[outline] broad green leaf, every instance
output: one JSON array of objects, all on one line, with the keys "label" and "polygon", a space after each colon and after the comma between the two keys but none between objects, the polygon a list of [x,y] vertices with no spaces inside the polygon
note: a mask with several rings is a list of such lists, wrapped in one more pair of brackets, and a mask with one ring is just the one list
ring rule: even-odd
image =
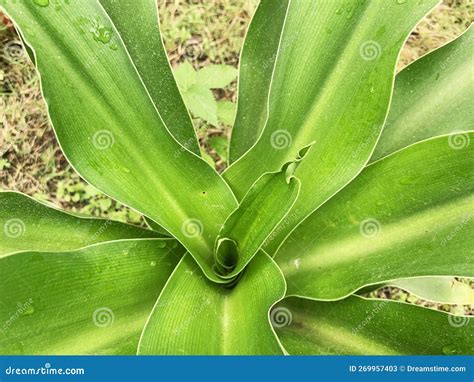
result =
[{"label": "broad green leaf", "polygon": [[368,299],[352,296],[341,301],[329,302],[314,301],[297,298],[284,299],[271,313],[276,317],[281,316],[280,325],[275,328],[284,348],[292,355],[324,354],[331,355],[434,355],[473,354],[474,328],[468,316],[456,316],[418,306],[387,300]]},{"label": "broad green leaf", "polygon": [[209,65],[204,67],[197,72],[197,82],[201,85],[206,87],[210,89],[224,88],[237,78],[238,72],[235,68],[229,65],[217,64],[213,65]]},{"label": "broad green leaf", "polygon": [[193,67],[189,62],[186,61],[178,65],[174,71],[175,76],[179,86],[184,93],[192,86],[196,84],[197,78],[196,72]]},{"label": "broad green leaf", "polygon": [[102,242],[121,239],[145,238],[160,237],[158,233],[131,225],[114,221],[83,216],[81,217],[47,206],[23,194],[15,192],[0,192],[0,257],[10,253],[22,251],[67,251]]},{"label": "broad green leaf", "polygon": [[300,181],[293,175],[295,162],[290,162],[278,172],[265,174],[251,187],[239,206],[229,217],[220,231],[216,244],[216,267],[222,278],[227,279],[233,278],[240,273],[266,241],[272,240],[272,233],[275,228],[286,216],[297,199],[300,188]]},{"label": "broad green leaf", "polygon": [[0,354],[135,354],[141,331],[158,295],[182,254],[182,247],[172,248],[176,241],[165,239],[142,239],[117,241],[95,245],[71,252],[56,253],[48,252],[26,252],[9,255],[0,259],[0,290],[9,292],[0,294]]},{"label": "broad green leaf", "polygon": [[452,138],[452,144],[458,146],[467,144],[465,132],[469,130],[474,130],[474,109],[471,104],[474,97],[474,77],[473,73],[474,61],[474,28],[471,27],[468,31],[453,41],[419,59],[400,72],[396,77],[395,86],[389,114],[381,137],[370,160],[374,161],[406,146],[431,137],[457,132],[458,134]]},{"label": "broad green leaf", "polygon": [[236,113],[236,104],[230,101],[225,100],[221,100],[217,102],[217,112],[219,121],[226,125],[231,126],[233,125]]},{"label": "broad green leaf", "polygon": [[144,0],[99,0],[119,32],[136,67],[153,101],[170,133],[185,147],[199,155],[199,147],[193,126],[177,86],[161,39],[159,21],[156,1]]},{"label": "broad green leaf", "polygon": [[186,91],[183,91],[183,97],[185,102],[187,106],[194,116],[201,118],[215,126],[218,126],[217,111],[217,104],[213,94],[211,90],[205,87],[200,86],[199,84],[195,84],[187,89]]},{"label": "broad green leaf", "polygon": [[188,254],[184,257],[170,278],[157,301],[142,334],[138,349],[138,354],[184,354],[188,355],[199,354],[283,354],[269,320],[268,311],[273,304],[285,295],[285,281],[279,270],[270,257],[260,252],[248,266],[236,285],[232,289],[211,282],[206,279],[193,259]]},{"label": "broad green leaf", "polygon": [[[353,182],[307,219],[295,230],[277,252],[276,259],[287,279],[289,294],[322,299],[340,299],[367,284],[374,284],[398,278],[421,276],[474,276],[474,265],[472,261],[474,217],[474,144],[459,150],[451,147],[449,137],[439,137],[413,145],[368,166]],[[468,135],[473,140],[474,132]]]},{"label": "broad green leaf", "polygon": [[256,142],[264,127],[267,118],[268,104],[268,96],[270,88],[271,80],[283,25],[288,6],[289,0],[261,0],[251,21],[244,43],[240,59],[239,70],[238,88],[239,92],[237,114],[232,132],[230,147],[230,161],[234,162],[239,158]]},{"label": "broad green leaf", "polygon": [[34,49],[43,91],[54,128],[65,155],[81,176],[100,190],[152,219],[182,242],[199,263],[208,277],[215,277],[211,269],[213,259],[212,250],[220,227],[236,205],[233,195],[223,180],[206,162],[179,144],[168,131],[143,84],[117,31],[99,3],[94,1],[64,3],[61,7],[49,6],[45,7],[23,2],[1,2],[8,13],[17,24],[27,43]]},{"label": "broad green leaf", "polygon": [[[416,24],[437,2],[432,0],[410,1],[400,4],[395,1],[378,1],[341,0],[337,1],[292,1],[289,6],[276,58],[269,98],[269,115],[263,132],[253,148],[229,167],[224,175],[239,200],[262,173],[274,171],[293,157],[299,149],[312,141],[317,142],[295,174],[302,182],[301,191],[288,224],[280,227],[280,242],[287,236],[294,226],[320,206],[354,178],[363,168],[369,159],[381,130],[388,109],[397,59],[405,38]],[[272,255],[279,243],[276,239],[273,245],[265,248]]]},{"label": "broad green leaf", "polygon": [[457,280],[450,276],[441,276],[437,277],[406,278],[393,280],[387,283],[387,285],[398,287],[413,294],[422,299],[439,303],[466,305],[474,305],[474,289],[467,283]]},{"label": "broad green leaf", "polygon": [[[218,126],[218,105],[211,90],[213,88],[225,87],[228,83],[234,79],[236,75],[236,71],[233,67],[225,65],[211,65],[196,72],[190,63],[184,62],[175,69],[175,74],[183,95],[184,100],[187,106],[194,116],[201,118],[215,126]],[[228,105],[221,105],[219,111],[225,118],[229,119],[230,110]]]}]

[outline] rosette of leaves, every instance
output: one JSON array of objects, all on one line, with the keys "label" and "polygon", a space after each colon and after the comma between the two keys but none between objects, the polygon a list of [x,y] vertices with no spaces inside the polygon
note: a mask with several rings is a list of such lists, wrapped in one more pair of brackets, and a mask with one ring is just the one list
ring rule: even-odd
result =
[{"label": "rosette of leaves", "polygon": [[451,299],[445,284],[454,276],[473,277],[473,129],[472,30],[407,67],[394,78],[399,51],[415,24],[436,5],[438,1],[285,1],[261,0],[249,28],[240,62],[238,108],[230,144],[230,166],[221,176],[200,157],[195,133],[162,47],[155,1],[67,1],[59,6],[47,1],[1,2],[6,13],[12,18],[38,71],[51,122],[66,157],[83,178],[99,190],[146,216],[150,229],[71,214],[50,208],[14,191],[0,193],[2,238],[0,248],[1,325],[0,350],[3,354],[461,354],[471,353],[474,327],[467,318],[398,302],[365,298],[360,293],[381,284],[401,285],[437,302]]}]

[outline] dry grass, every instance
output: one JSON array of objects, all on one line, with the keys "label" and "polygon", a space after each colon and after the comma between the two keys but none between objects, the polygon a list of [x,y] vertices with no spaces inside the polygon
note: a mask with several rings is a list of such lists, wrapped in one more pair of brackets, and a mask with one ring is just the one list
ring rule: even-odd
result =
[{"label": "dry grass", "polygon": [[[20,191],[70,210],[132,222],[141,222],[141,216],[107,197],[84,182],[70,167],[62,154],[48,121],[39,88],[38,78],[22,49],[17,36],[11,29],[4,27],[0,32],[0,108],[2,112],[0,116],[0,188]],[[197,68],[213,63],[224,63],[237,66],[240,50],[247,26],[256,4],[257,0],[238,0],[230,2],[225,0],[187,0],[160,0],[159,4],[163,35],[172,65],[187,59]],[[401,54],[399,69],[429,51],[444,44],[464,31],[473,20],[473,0],[446,0],[422,21],[410,37]],[[199,121],[197,126],[202,146],[217,159],[216,153],[211,150],[207,142],[208,136],[228,134],[227,130],[212,128]],[[403,291],[382,289],[376,293],[380,297],[390,297],[410,301],[410,296]],[[236,101],[235,85],[216,94],[220,98]],[[441,310],[453,310],[448,306],[437,306]],[[473,308],[465,307],[466,312]],[[419,305],[424,303],[415,300]]]},{"label": "dry grass", "polygon": [[443,45],[461,34],[474,20],[474,0],[446,0],[419,23],[409,38],[400,56],[399,69],[403,67],[428,52]]}]

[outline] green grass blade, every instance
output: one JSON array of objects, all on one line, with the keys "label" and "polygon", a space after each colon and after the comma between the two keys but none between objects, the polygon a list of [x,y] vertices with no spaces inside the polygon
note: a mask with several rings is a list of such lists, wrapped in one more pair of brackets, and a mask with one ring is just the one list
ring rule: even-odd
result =
[{"label": "green grass blade", "polygon": [[79,217],[57,209],[49,207],[23,194],[15,192],[0,192],[0,257],[10,253],[24,251],[67,251],[102,242],[121,239],[146,238],[161,237],[158,233],[135,226],[110,220],[87,217]]},{"label": "green grass blade", "polygon": [[474,48],[474,28],[472,27],[456,39],[442,47],[424,56],[407,67],[397,75],[390,111],[382,134],[370,161],[374,161],[416,142],[436,136],[452,133],[459,133],[453,139],[453,144],[458,145],[467,144],[465,132],[473,129],[474,109],[471,104],[474,97],[474,57],[472,53]]},{"label": "green grass blade", "polygon": [[203,160],[180,145],[168,131],[147,92],[116,29],[99,3],[94,1],[66,3],[58,8],[51,3],[45,7],[24,1],[2,3],[11,17],[17,24],[27,43],[34,48],[42,88],[57,137],[68,160],[82,177],[106,194],[137,210],[155,221],[179,240],[197,260],[208,277],[214,277],[211,267],[214,242],[221,226],[237,204],[229,188],[219,175]]},{"label": "green grass blade", "polygon": [[198,141],[191,120],[177,86],[161,39],[159,21],[156,2],[147,0],[98,0],[105,9],[121,36],[134,63],[153,101],[170,133],[185,147],[200,156]]},{"label": "green grass blade", "polygon": [[181,247],[172,248],[175,241],[163,239],[142,239],[117,241],[95,245],[75,251],[62,253],[26,252],[10,255],[0,259],[0,317],[1,326],[0,354],[135,354],[141,331],[158,295],[182,254]]},{"label": "green grass blade", "polygon": [[286,318],[276,331],[285,349],[292,355],[324,354],[329,355],[438,355],[473,354],[474,327],[467,316],[455,316],[442,312],[403,303],[386,300],[368,299],[352,296],[341,301],[329,302],[314,301],[297,298],[285,299],[277,305],[274,314],[285,312]]},{"label": "green grass blade", "polygon": [[204,278],[195,261],[188,255],[184,257],[169,280],[158,299],[141,336],[138,351],[139,355],[154,354],[184,354],[188,355],[205,354],[227,355],[232,354],[282,354],[282,350],[271,326],[268,315],[269,308],[285,295],[285,281],[278,268],[268,256],[261,252],[252,261],[234,288],[229,289],[211,282]]},{"label": "green grass blade", "polygon": [[[320,209],[305,220],[290,236],[277,253],[275,258],[287,279],[289,293],[319,299],[340,299],[367,284],[373,284],[398,278],[421,276],[474,276],[474,266],[472,261],[474,218],[474,173],[474,144],[459,150],[450,146],[450,137],[438,137],[411,146],[370,165],[348,186]],[[473,140],[474,132],[468,135]]]}]

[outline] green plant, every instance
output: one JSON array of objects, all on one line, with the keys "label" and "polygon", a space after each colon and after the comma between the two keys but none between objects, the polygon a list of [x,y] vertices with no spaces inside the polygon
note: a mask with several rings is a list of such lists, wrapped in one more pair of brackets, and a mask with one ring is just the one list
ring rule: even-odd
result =
[{"label": "green plant", "polygon": [[225,65],[209,65],[202,69],[195,71],[191,64],[186,61],[178,66],[174,71],[175,77],[181,91],[181,94],[188,109],[197,117],[201,118],[214,126],[218,126],[219,121],[228,125],[232,125],[235,112],[235,106],[232,102],[223,100],[218,102],[215,99],[211,89],[217,89],[224,88],[237,78],[237,70],[231,66]]},{"label": "green plant", "polygon": [[[229,168],[220,176],[202,158],[191,121],[179,93],[161,42],[154,2],[104,0],[75,3],[50,1],[16,2],[2,1],[3,6],[15,22],[40,74],[43,91],[55,132],[71,165],[93,186],[146,216],[150,229],[57,211],[15,192],[0,192],[0,221],[4,230],[0,246],[1,326],[0,353],[175,354],[462,354],[472,353],[473,328],[467,316],[453,315],[403,303],[360,297],[382,283],[412,288],[434,300],[446,302],[446,276],[474,277],[472,258],[473,199],[472,110],[469,104],[474,92],[468,64],[472,64],[473,29],[404,69],[393,84],[399,50],[410,30],[437,2],[432,0],[380,2],[348,1],[261,1],[249,30],[241,57],[238,108],[230,143]],[[435,288],[427,292],[420,284]]]}]

